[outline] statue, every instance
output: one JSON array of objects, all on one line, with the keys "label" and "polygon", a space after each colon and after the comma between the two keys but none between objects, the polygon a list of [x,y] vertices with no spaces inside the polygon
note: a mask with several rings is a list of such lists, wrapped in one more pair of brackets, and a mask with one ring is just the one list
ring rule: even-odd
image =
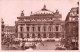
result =
[{"label": "statue", "polygon": [[24,15],[23,11],[25,10],[21,11],[21,16],[25,16]]}]

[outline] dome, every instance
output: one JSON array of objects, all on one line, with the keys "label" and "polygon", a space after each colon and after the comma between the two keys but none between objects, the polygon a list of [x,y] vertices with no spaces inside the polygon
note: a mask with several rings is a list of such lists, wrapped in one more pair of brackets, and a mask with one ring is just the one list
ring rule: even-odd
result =
[{"label": "dome", "polygon": [[47,9],[46,10],[46,5],[44,5],[44,6],[41,10],[34,13],[31,15],[35,15],[46,14],[53,14],[53,12]]}]

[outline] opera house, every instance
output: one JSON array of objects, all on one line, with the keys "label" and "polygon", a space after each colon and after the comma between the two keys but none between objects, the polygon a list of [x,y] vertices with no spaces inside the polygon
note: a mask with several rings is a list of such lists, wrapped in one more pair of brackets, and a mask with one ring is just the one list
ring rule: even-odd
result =
[{"label": "opera house", "polygon": [[46,8],[46,5],[44,5],[42,9],[39,11],[33,13],[32,11],[30,15],[31,16],[26,16],[24,15],[24,11],[21,12],[21,16],[17,17],[18,21],[15,22],[16,26],[17,39],[18,38],[27,40],[32,39],[32,40],[35,39],[43,39],[41,40],[46,39],[44,40],[49,39],[54,39],[59,38],[57,39],[62,38],[64,38],[64,32],[65,34],[64,27],[64,21],[62,21],[62,15],[60,14],[58,10],[56,10],[56,12],[51,11]]}]

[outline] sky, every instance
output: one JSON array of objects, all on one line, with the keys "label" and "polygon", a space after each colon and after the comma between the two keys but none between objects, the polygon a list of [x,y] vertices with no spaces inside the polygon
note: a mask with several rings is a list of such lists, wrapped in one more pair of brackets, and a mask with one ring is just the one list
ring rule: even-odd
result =
[{"label": "sky", "polygon": [[58,9],[60,13],[61,15],[62,13],[62,20],[66,20],[65,19],[68,13],[71,9],[73,7],[77,7],[78,5],[77,6],[77,1],[80,1],[78,0],[0,0],[0,18],[3,18],[4,22],[5,25],[14,26],[15,25],[15,21],[17,21],[17,17],[19,17],[21,13],[22,10],[24,10],[24,12],[25,16],[29,16],[31,11],[34,13],[37,11],[41,10],[43,7],[45,3],[46,7],[46,8],[54,12],[57,10],[55,9]]}]

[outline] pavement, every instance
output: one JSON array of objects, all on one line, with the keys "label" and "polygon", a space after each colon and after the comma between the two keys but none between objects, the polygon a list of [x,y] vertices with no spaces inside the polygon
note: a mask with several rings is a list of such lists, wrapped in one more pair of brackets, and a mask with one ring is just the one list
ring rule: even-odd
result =
[{"label": "pavement", "polygon": [[[20,50],[21,49],[19,45],[16,45],[12,44],[14,45],[10,44],[9,46],[7,45],[2,45],[1,49],[4,50]],[[16,47],[17,48],[12,48],[12,47]]]},{"label": "pavement", "polygon": [[37,45],[35,50],[55,50],[58,44],[59,46],[59,43],[57,42],[42,42]]},{"label": "pavement", "polygon": [[[36,44],[36,48],[33,50],[55,50],[56,48],[59,44],[59,42],[55,41],[53,42],[39,42]],[[11,48],[9,49],[8,46],[4,45],[2,46],[2,50],[17,50],[21,50],[21,47],[17,45],[10,45],[14,47],[16,46],[17,49],[13,48]]]},{"label": "pavement", "polygon": [[2,48],[0,49],[4,50],[8,50],[8,46],[6,45],[2,45]]}]

